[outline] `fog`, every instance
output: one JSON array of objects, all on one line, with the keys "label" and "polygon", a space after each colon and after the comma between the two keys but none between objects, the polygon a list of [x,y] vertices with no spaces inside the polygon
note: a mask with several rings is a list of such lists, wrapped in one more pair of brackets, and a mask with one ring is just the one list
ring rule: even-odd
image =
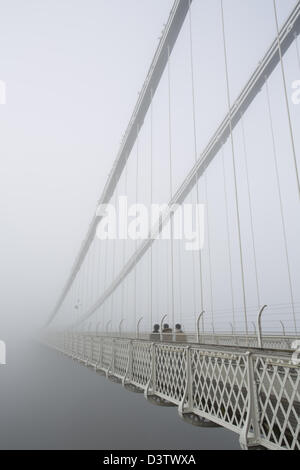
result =
[{"label": "fog", "polygon": [[[96,379],[102,384],[104,396],[110,397],[113,388],[115,405],[123,395],[113,385],[32,343],[27,343],[43,328],[59,297],[84,238],[110,171],[173,3],[169,0],[0,0],[0,79],[6,83],[6,104],[0,105],[0,338],[7,342],[7,366],[0,373],[4,378],[7,409],[13,408],[10,390],[26,383],[27,393],[42,396],[47,392],[53,410],[58,399],[67,406],[72,380],[83,388],[66,413],[67,429],[71,428],[72,414],[91,392],[91,403],[96,404]],[[219,0],[194,0],[192,10],[193,59],[195,87],[196,136],[193,132],[189,22],[187,18],[170,60],[171,76],[171,101],[173,195],[194,163],[196,137],[198,158],[228,110]],[[266,92],[264,88],[244,117],[261,304],[270,305],[264,328],[278,332],[282,319],[288,331],[294,332],[292,305],[273,156],[272,139],[266,104]],[[206,205],[203,287],[207,329],[229,330],[232,315],[222,165],[224,157],[227,188],[234,297],[237,330],[243,331],[243,309],[230,141],[227,141],[199,183],[200,202]],[[231,101],[235,99],[276,35],[272,0],[224,0]],[[149,252],[137,267],[137,286],[134,292],[134,272],[116,292],[89,320],[94,327],[100,320],[103,327],[112,318],[112,330],[116,331],[122,317],[127,331],[135,331],[134,308],[145,318],[143,327],[146,331],[166,313],[170,316],[170,264],[169,245],[158,241],[153,248],[153,313],[149,314]],[[287,239],[295,315],[300,326],[299,269],[299,203],[281,71],[279,65],[269,81],[269,85]],[[110,284],[123,265],[124,244],[94,241],[90,257],[99,264],[84,266],[55,321],[54,327],[70,325],[90,308]],[[169,171],[169,129],[168,76],[165,72],[153,101],[153,202],[168,203],[170,194]],[[243,134],[240,124],[234,132],[245,269],[246,298],[250,323],[256,318],[258,306]],[[201,311],[200,283],[197,254],[185,252],[183,243],[175,243],[175,314],[186,330],[194,331],[196,315]],[[129,201],[135,202],[136,186],[135,176],[137,152],[139,160],[139,201],[149,205],[150,117],[149,113],[127,164],[127,185],[123,174],[113,199],[126,193]],[[26,423],[29,418],[26,408],[33,397],[24,399],[17,389],[18,414],[13,413],[12,427],[1,441],[4,447],[62,446],[62,437],[52,441],[53,431],[43,440],[38,440],[36,428],[28,442],[16,431],[19,422]],[[299,155],[300,106],[291,104],[292,82],[300,78],[300,68],[294,42],[284,59],[297,159]],[[60,384],[69,373],[65,391],[48,391],[35,382],[37,376],[44,377],[43,360],[54,377],[46,379]],[[293,0],[277,0],[278,15],[281,26],[297,2]],[[101,441],[77,438],[66,447],[109,446],[112,438]],[[222,445],[223,435],[218,431],[205,431],[203,447]],[[196,431],[181,423],[178,427],[196,444]],[[140,399],[137,405],[147,421],[153,411]],[[86,292],[84,272],[99,272]],[[135,242],[127,241],[125,260],[135,252]],[[124,406],[134,406],[136,397],[124,394]],[[18,375],[22,368],[19,359],[24,353],[27,376]],[[166,410],[166,423],[173,428],[173,410]],[[172,444],[165,436],[164,446],[181,446],[179,430],[178,440]],[[210,432],[219,432],[220,440],[211,445]],[[154,431],[148,445],[158,447]],[[196,193],[194,189],[186,200],[195,202]],[[74,305],[79,299],[81,311],[74,313]],[[226,447],[237,446],[230,436]],[[116,442],[117,448],[122,446],[121,432]],[[124,448],[138,443],[123,441]],[[35,424],[45,430],[43,419]],[[139,446],[147,445],[145,435]],[[110,262],[114,250],[115,263]]]}]

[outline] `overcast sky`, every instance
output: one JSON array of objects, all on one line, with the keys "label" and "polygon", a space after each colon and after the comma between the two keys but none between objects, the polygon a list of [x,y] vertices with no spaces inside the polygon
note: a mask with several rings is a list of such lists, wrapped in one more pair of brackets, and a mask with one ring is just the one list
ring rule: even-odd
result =
[{"label": "overcast sky", "polygon": [[[173,2],[164,0],[0,0],[0,78],[7,84],[7,104],[0,107],[0,327],[5,324],[22,326],[43,324],[57,300],[88,227],[136,101]],[[198,145],[200,151],[226,112],[226,101],[218,0],[195,0],[193,10]],[[232,98],[236,96],[275,36],[272,0],[225,0]],[[193,163],[193,142],[191,131],[189,58],[188,53],[188,26],[186,22],[174,52],[172,65],[174,102],[174,182],[175,188]],[[155,187],[168,191],[167,185],[163,184],[168,161],[163,155],[168,142],[161,137],[167,121],[159,111],[166,103],[166,80],[163,81],[156,98],[156,146],[160,148],[156,156],[157,182]],[[292,194],[287,194],[286,205],[294,207],[295,186],[291,167],[283,177]],[[282,97],[278,108],[276,97],[281,84],[278,70],[271,88],[278,116],[285,112]],[[292,0],[278,0],[280,24],[285,19],[296,2]],[[288,84],[299,76],[295,53],[291,51],[288,64]],[[260,113],[259,105],[250,113],[248,132],[252,131]],[[265,286],[267,299],[280,280]],[[259,159],[255,149],[257,130],[252,134],[252,153]],[[288,147],[288,134],[285,126],[282,139]],[[251,298],[254,283],[252,271],[249,280]],[[258,226],[263,224],[263,214],[258,214]],[[299,119],[299,111],[293,109],[293,119]],[[257,207],[263,193],[256,192]],[[293,247],[297,238],[292,225],[289,232],[294,234]],[[217,279],[216,283],[222,291],[222,281]],[[272,199],[272,184],[267,198]],[[262,239],[263,252],[267,242]],[[262,192],[263,179],[258,184]],[[141,135],[141,146],[146,145]],[[270,264],[265,272],[273,270]],[[145,132],[150,131],[145,122]],[[157,199],[164,199],[163,192]]]}]

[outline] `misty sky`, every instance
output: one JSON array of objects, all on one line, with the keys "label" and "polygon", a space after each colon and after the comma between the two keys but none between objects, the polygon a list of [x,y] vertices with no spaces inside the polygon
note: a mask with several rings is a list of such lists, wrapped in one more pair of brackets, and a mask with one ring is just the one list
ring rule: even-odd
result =
[{"label": "misty sky", "polygon": [[[0,328],[17,325],[21,329],[42,325],[52,310],[70,271],[95,209],[150,64],[172,4],[171,0],[25,0],[0,0],[0,78],[7,84],[7,104],[0,106],[0,258]],[[267,117],[263,92],[244,118],[251,165],[249,169],[254,200],[263,303],[289,304],[289,297],[278,210]],[[226,100],[219,0],[195,0],[192,12],[194,52],[198,149],[198,155],[226,113]],[[271,0],[225,0],[225,16],[228,39],[230,82],[232,100],[237,95],[276,34]],[[174,189],[193,165],[194,154],[192,128],[189,41],[189,30],[187,20],[171,58],[173,109]],[[280,71],[278,67],[270,81],[270,86],[286,213],[294,284],[298,282],[299,249],[298,244],[300,225],[293,214],[297,208],[296,190]],[[221,190],[220,156],[211,166],[207,174],[211,217],[213,279],[216,308],[230,308],[225,240],[221,235],[224,227],[224,196]],[[164,76],[154,101],[154,138],[155,200],[168,202],[167,80]],[[256,305],[252,247],[249,235],[249,213],[242,217],[247,268],[247,297],[251,310]],[[183,315],[189,328],[193,322],[191,258],[183,262],[182,301],[187,307]],[[140,136],[141,168],[141,200],[147,200],[147,170],[149,163],[149,116]],[[288,85],[300,75],[294,44],[285,58]],[[247,201],[244,163],[238,163],[242,205],[246,213]],[[295,0],[278,0],[279,20],[283,22],[295,4]],[[237,311],[241,303],[238,266],[234,273]],[[299,124],[300,108],[293,107],[291,111],[295,130]],[[241,128],[235,134],[238,155],[242,155]],[[157,319],[169,302],[163,300],[155,307]],[[128,165],[129,180],[134,173],[134,149]],[[229,198],[232,194],[230,164],[228,162]],[[230,163],[230,146],[228,142],[223,150]],[[204,279],[208,298],[210,290],[209,275]],[[238,265],[237,254],[233,254],[233,263]],[[201,184],[201,200],[206,195]],[[199,291],[195,306],[199,311]],[[119,255],[115,273],[121,265]],[[300,142],[296,134],[297,153]],[[233,230],[233,247],[237,241]],[[140,274],[139,278],[145,285],[145,278]],[[138,307],[144,309],[142,298]],[[157,291],[157,299],[164,296]],[[266,174],[271,177],[266,185]],[[297,289],[296,301],[300,302]],[[102,292],[94,292],[95,298]]]}]

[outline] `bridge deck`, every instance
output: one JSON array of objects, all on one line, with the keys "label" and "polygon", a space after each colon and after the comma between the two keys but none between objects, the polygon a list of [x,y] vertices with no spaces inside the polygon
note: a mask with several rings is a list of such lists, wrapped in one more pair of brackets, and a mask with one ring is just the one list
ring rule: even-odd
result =
[{"label": "bridge deck", "polygon": [[255,348],[233,347],[227,346],[152,342],[144,340],[133,340],[70,332],[57,334],[45,339],[48,344],[66,354],[106,373],[107,377],[115,377],[125,385],[130,385],[142,390],[148,399],[154,398],[161,404],[171,403],[178,406],[179,412],[183,417],[194,415],[198,417],[198,424],[207,425],[207,421],[217,424],[240,434],[241,444],[246,447],[260,445],[270,449],[300,449],[300,367],[293,364],[291,351],[268,351]]}]

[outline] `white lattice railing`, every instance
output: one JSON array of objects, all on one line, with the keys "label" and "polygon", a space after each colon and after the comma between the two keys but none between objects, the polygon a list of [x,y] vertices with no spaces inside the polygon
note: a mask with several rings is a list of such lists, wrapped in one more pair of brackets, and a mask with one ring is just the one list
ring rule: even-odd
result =
[{"label": "white lattice railing", "polygon": [[238,433],[243,447],[261,446],[272,449],[300,450],[300,366],[293,364],[291,353],[271,354],[255,351],[232,352],[232,349],[215,350],[202,346],[155,342],[98,336],[94,334],[68,332],[49,335],[46,340],[48,345],[105,373],[122,381],[123,385],[130,385],[142,390],[147,398],[155,397],[165,403],[171,403],[178,406],[181,417],[193,416],[224,427]]},{"label": "white lattice railing", "polygon": [[[183,336],[184,340],[183,341],[180,334],[174,337],[175,342],[193,344],[198,342],[202,345],[211,345],[255,348],[259,347],[259,340],[258,335],[252,335],[224,333],[218,333],[214,334],[210,333],[200,334],[199,342],[196,335],[192,333],[188,333]],[[299,336],[291,335],[270,334],[262,335],[262,345],[265,349],[284,350],[292,350],[294,341],[299,340]],[[122,333],[122,339],[136,339],[136,333]],[[145,333],[139,335],[139,339],[148,341],[150,339],[151,341],[151,335]],[[166,335],[162,335],[164,341],[169,342],[172,337],[171,333]],[[120,336],[116,333],[112,333],[104,336],[108,336],[112,338]],[[157,334],[158,340],[160,340],[161,336]],[[103,334],[99,333],[100,337]]]}]

